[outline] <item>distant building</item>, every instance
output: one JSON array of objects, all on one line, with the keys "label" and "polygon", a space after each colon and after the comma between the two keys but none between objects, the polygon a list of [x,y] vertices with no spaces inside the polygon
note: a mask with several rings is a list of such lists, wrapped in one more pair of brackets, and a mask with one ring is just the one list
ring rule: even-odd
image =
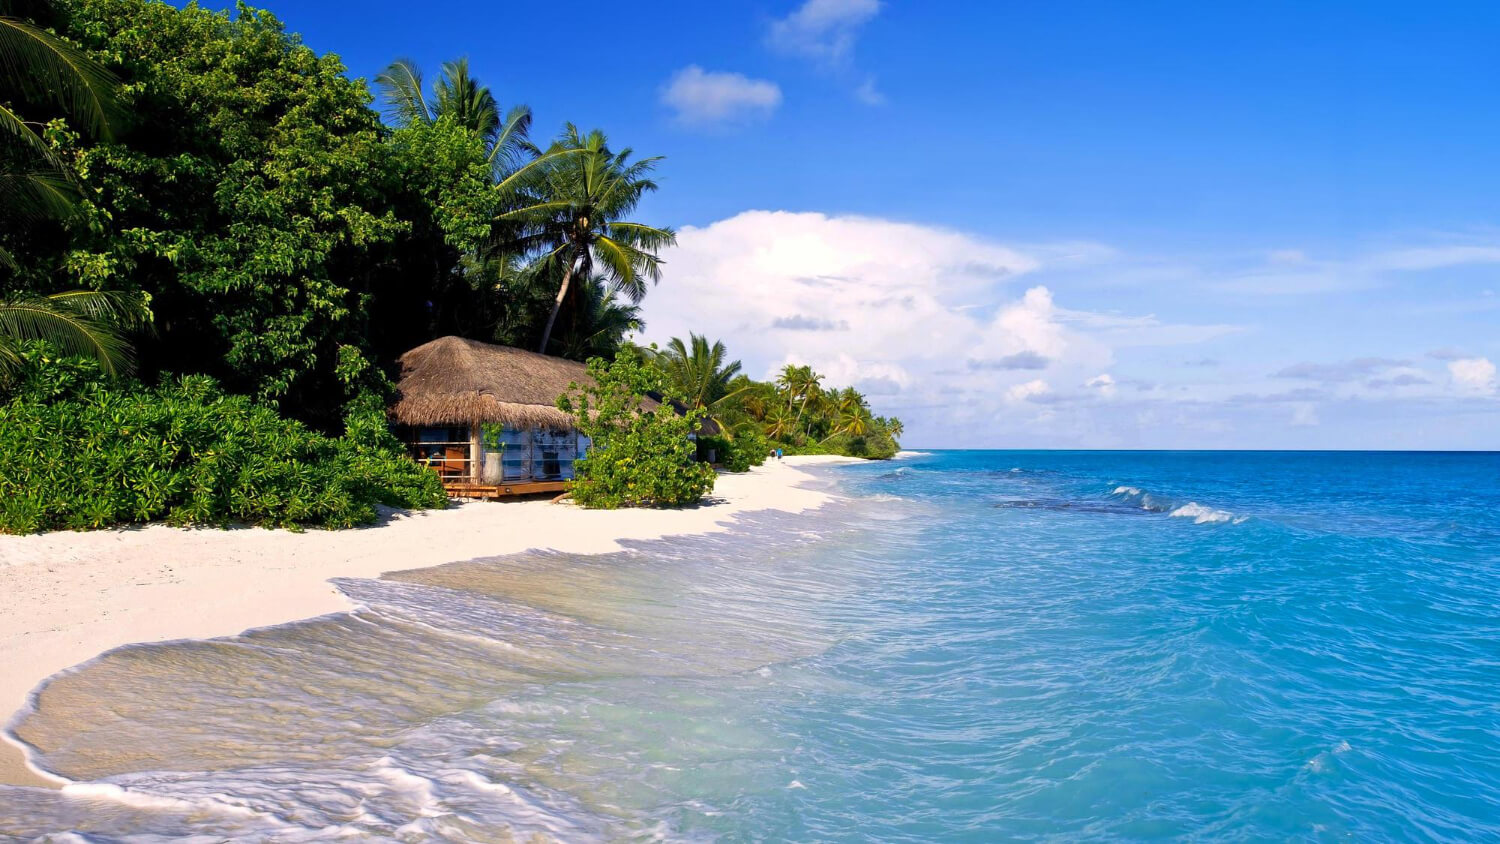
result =
[{"label": "distant building", "polygon": [[593,384],[585,366],[578,362],[447,335],[411,350],[400,357],[399,398],[389,411],[413,457],[440,474],[451,493],[484,492],[470,487],[494,487],[493,495],[562,491],[573,476],[573,462],[587,448],[587,440],[576,432],[571,416],[556,408],[556,400],[568,390],[570,383]]},{"label": "distant building", "polygon": [[[400,357],[399,396],[389,413],[412,457],[437,472],[452,495],[467,497],[491,497],[563,491],[574,475],[573,462],[585,453],[589,440],[575,430],[573,418],[556,407],[556,400],[569,390],[569,384],[594,384],[583,363],[449,335],[410,350]],[[703,433],[717,433],[719,427],[704,420]],[[654,410],[660,402],[644,398],[643,410]]]}]

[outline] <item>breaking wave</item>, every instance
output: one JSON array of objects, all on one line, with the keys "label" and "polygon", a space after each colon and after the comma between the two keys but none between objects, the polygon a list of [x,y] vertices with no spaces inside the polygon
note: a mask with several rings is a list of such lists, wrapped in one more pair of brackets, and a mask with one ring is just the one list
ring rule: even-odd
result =
[{"label": "breaking wave", "polygon": [[1238,516],[1231,512],[1201,505],[1195,501],[1179,504],[1153,496],[1139,487],[1128,485],[1116,485],[1110,494],[1139,504],[1140,509],[1155,513],[1164,513],[1170,517],[1192,519],[1195,524],[1218,524],[1227,523],[1240,524],[1247,520],[1247,516]]},{"label": "breaking wave", "polygon": [[1236,517],[1233,513],[1200,505],[1195,502],[1191,502],[1169,511],[1168,516],[1176,518],[1191,518],[1195,524],[1217,524],[1233,522],[1240,523],[1244,521],[1246,517]]}]

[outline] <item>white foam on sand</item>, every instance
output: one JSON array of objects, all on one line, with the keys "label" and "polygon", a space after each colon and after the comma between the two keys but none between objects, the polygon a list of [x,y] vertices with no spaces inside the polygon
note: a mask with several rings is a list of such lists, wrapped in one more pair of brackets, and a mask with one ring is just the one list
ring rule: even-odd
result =
[{"label": "white foam on sand", "polygon": [[[768,510],[796,513],[824,505],[831,495],[802,485],[813,477],[798,467],[856,462],[846,457],[806,456],[773,461],[746,473],[720,475],[708,504],[680,510],[591,510],[545,501],[461,503],[446,510],[398,513],[376,526],[343,531],[183,528],[162,525],[86,532],[58,532],[29,536],[0,536],[0,594],[6,595],[0,630],[0,712],[27,706],[30,692],[49,676],[124,644],[191,638],[211,638],[351,609],[353,604],[327,581],[336,577],[375,578],[386,572],[540,549],[572,553],[605,553],[621,549],[620,541],[720,531],[741,513]],[[65,782],[27,766],[23,748],[7,730],[0,745],[0,783],[58,786]]]}]

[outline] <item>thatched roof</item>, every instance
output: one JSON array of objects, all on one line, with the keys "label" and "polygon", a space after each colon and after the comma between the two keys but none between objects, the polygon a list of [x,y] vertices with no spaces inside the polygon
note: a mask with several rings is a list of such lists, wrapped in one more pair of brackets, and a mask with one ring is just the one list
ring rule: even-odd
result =
[{"label": "thatched roof", "polygon": [[574,428],[572,418],[554,404],[572,383],[593,384],[584,365],[578,362],[447,335],[406,352],[400,359],[399,397],[390,414],[399,423],[411,425],[468,425],[478,423],[501,423],[516,427],[538,426],[566,430]]}]

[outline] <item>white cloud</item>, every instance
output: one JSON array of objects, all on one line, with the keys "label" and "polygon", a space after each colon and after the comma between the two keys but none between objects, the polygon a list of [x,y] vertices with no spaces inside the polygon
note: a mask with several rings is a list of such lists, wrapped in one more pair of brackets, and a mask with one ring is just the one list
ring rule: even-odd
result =
[{"label": "white cloud", "polygon": [[1447,363],[1447,367],[1455,385],[1463,392],[1487,395],[1497,393],[1496,365],[1485,357],[1455,359]]},{"label": "white cloud", "polygon": [[772,23],[769,39],[772,45],[784,51],[801,54],[833,63],[845,62],[853,48],[859,28],[877,15],[881,7],[880,0],[808,0],[786,17]]},{"label": "white cloud", "polygon": [[[798,8],[785,17],[772,22],[767,40],[771,47],[781,52],[810,58],[826,70],[833,71],[848,83],[855,74],[852,57],[859,30],[881,11],[882,0],[806,0]],[[852,89],[854,98],[865,105],[878,106],[886,102],[885,96],[879,89],[873,75],[867,75]]]},{"label": "white cloud", "polygon": [[[1113,368],[1117,349],[1195,342],[1233,330],[1232,326],[1202,327],[1165,324],[1152,317],[1089,312],[1061,307],[1049,286],[1025,281],[1049,267],[1045,257],[1058,251],[1044,248],[1019,249],[986,238],[940,228],[872,218],[789,212],[749,211],[704,227],[688,227],[679,232],[678,246],[664,254],[662,290],[644,300],[645,339],[660,342],[695,331],[723,341],[752,377],[766,377],[786,363],[810,364],[834,386],[854,384],[874,397],[877,411],[903,416],[915,443],[936,441],[935,425],[964,427],[974,436],[989,436],[997,425],[1030,423],[1007,397],[1019,386],[1029,402],[1067,403],[1071,396],[1033,392],[1043,369],[1052,384],[1084,384]],[[1088,394],[1101,397],[1110,388],[1100,381]]]},{"label": "white cloud", "polygon": [[1007,398],[1013,402],[1027,401],[1050,393],[1050,387],[1044,380],[1038,379],[1033,380],[1011,386],[1007,392]]},{"label": "white cloud", "polygon": [[775,111],[782,101],[782,95],[778,86],[771,81],[752,79],[739,73],[706,71],[697,65],[691,65],[678,71],[661,90],[661,102],[675,110],[677,120],[683,124],[700,126],[740,123],[765,117]]},{"label": "white cloud", "polygon": [[1107,397],[1113,395],[1116,389],[1116,382],[1112,375],[1108,373],[1103,373],[1088,380],[1085,384],[1086,387],[1096,390],[1101,395]]},{"label": "white cloud", "polygon": [[855,91],[855,98],[866,105],[877,106],[886,104],[886,98],[876,85],[875,81],[872,77],[866,79]]}]

